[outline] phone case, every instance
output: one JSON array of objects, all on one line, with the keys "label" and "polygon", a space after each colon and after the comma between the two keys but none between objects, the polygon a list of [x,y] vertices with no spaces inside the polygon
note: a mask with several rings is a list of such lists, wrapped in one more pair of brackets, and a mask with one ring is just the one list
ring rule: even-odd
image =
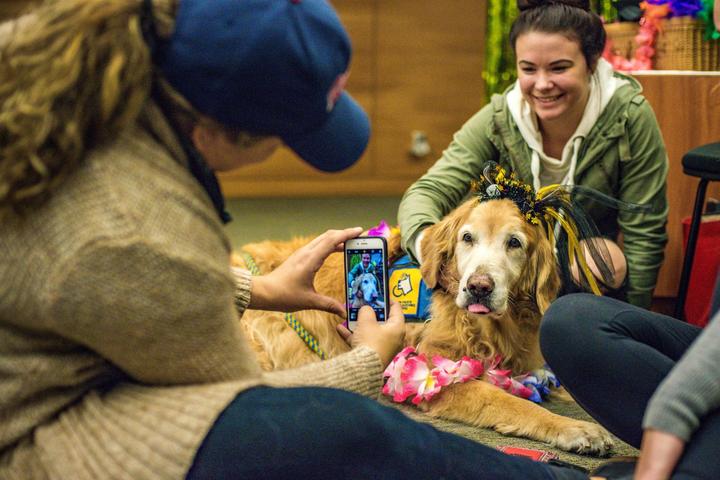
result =
[{"label": "phone case", "polygon": [[[387,250],[386,240],[382,237],[359,237],[360,242],[347,242],[344,253],[344,267],[345,283],[347,292],[346,305],[349,321],[354,321],[360,308],[365,305],[369,305],[375,310],[378,321],[384,321],[387,317],[387,313],[389,309]],[[364,239],[377,239],[381,241],[381,246],[374,246],[362,245]]]}]

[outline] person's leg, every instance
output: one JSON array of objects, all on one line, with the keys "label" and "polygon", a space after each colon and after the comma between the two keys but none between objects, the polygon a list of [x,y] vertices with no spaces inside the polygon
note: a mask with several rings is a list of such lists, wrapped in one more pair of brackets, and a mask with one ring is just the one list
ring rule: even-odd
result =
[{"label": "person's leg", "polygon": [[402,478],[425,479],[447,478],[540,479],[587,478],[578,472],[562,471],[522,458],[508,456],[496,450],[411,420],[398,411],[363,397],[339,390],[315,388],[275,389],[259,387],[240,394],[220,416],[208,434],[198,452],[187,478],[191,480],[213,478],[293,479],[297,478],[330,479],[395,479]]},{"label": "person's leg", "polygon": [[[559,298],[547,312],[541,327],[541,345],[545,358],[573,397],[597,420],[620,438],[638,447],[642,433],[641,423],[648,400],[660,383],[701,331],[696,327],[672,318],[642,310],[610,299],[582,294]],[[720,410],[703,418],[701,425],[689,441],[673,475],[673,479],[715,479],[720,471],[720,458],[717,454],[717,446],[720,439]]]},{"label": "person's leg", "polygon": [[557,299],[545,314],[541,327],[540,341],[544,357],[563,385],[585,410],[610,431],[632,445],[639,447],[642,434],[641,423],[647,403],[657,387],[700,332],[699,328],[666,316],[650,312],[613,299],[585,294],[574,294]]}]

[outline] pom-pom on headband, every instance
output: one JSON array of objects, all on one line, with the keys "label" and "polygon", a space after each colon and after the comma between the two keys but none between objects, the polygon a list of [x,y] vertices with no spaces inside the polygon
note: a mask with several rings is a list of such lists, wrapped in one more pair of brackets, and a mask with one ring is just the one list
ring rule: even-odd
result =
[{"label": "pom-pom on headband", "polygon": [[581,287],[600,295],[600,288],[588,265],[587,258],[588,252],[597,267],[604,284],[613,285],[614,269],[610,255],[600,233],[592,219],[579,205],[577,198],[585,196],[605,205],[619,210],[637,212],[645,212],[651,210],[650,206],[623,202],[590,188],[576,185],[565,185],[553,184],[541,188],[536,192],[530,185],[518,180],[514,172],[508,173],[495,162],[488,162],[484,168],[482,178],[471,182],[471,189],[477,196],[480,201],[507,199],[512,200],[529,223],[543,226],[548,238],[556,251],[564,282],[574,282],[569,267],[577,261],[582,273],[580,279]]}]

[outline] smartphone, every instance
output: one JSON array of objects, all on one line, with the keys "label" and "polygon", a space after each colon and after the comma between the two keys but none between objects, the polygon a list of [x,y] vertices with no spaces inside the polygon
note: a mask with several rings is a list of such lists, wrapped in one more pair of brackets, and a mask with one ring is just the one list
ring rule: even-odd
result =
[{"label": "smartphone", "polygon": [[377,320],[381,322],[386,320],[388,314],[389,304],[387,271],[388,265],[387,243],[384,237],[359,237],[345,241],[344,247],[344,268],[347,297],[346,296],[347,319],[352,322],[356,321],[359,309],[365,305],[371,306],[375,311]]}]

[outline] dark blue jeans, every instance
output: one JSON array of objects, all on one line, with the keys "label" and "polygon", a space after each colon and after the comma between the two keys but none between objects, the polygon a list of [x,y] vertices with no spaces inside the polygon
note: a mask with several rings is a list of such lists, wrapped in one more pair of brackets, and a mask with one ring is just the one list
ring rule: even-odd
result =
[{"label": "dark blue jeans", "polygon": [[[701,332],[700,328],[664,315],[657,314],[613,299],[586,294],[574,294],[560,298],[554,302],[546,313],[542,323],[540,337],[542,352],[549,365],[569,392],[586,411],[610,431],[631,445],[639,448],[642,436],[642,420],[648,401],[658,386]],[[700,478],[717,479],[720,472],[720,457],[717,453],[720,440],[720,412],[716,411],[703,419],[701,427],[693,434],[672,478]]]},{"label": "dark blue jeans", "polygon": [[260,387],[241,393],[219,417],[202,444],[187,478],[192,480],[201,479],[286,479],[309,478],[318,480],[385,479],[541,479],[546,480],[588,478],[576,472],[560,469],[519,457],[511,457],[494,449],[411,420],[398,411],[366,398],[340,390],[320,388],[279,389]]}]

